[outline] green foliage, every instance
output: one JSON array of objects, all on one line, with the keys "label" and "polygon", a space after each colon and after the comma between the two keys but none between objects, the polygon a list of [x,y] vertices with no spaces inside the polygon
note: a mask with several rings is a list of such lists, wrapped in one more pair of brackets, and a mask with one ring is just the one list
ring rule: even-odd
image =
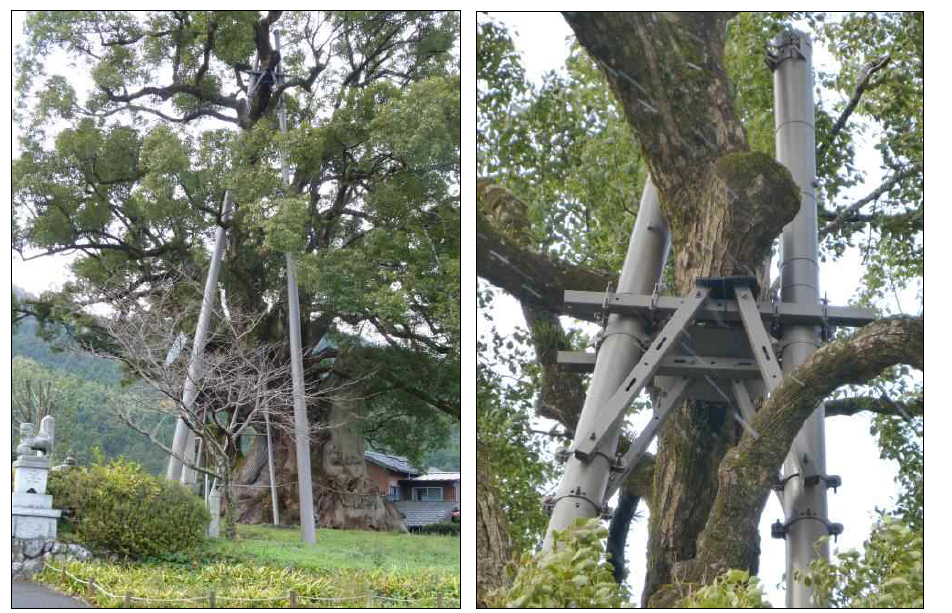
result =
[{"label": "green foliage", "polygon": [[614,581],[611,564],[604,560],[604,541],[608,533],[597,518],[589,519],[581,518],[564,531],[555,531],[553,551],[535,555],[523,554],[516,568],[516,574],[510,587],[499,594],[492,596],[496,606],[516,608],[618,608],[627,604],[627,595],[622,587]]},{"label": "green foliage", "polygon": [[120,458],[108,464],[51,473],[48,488],[59,508],[72,509],[74,514],[68,521],[77,540],[92,549],[113,552],[129,558],[138,558],[167,554],[193,547],[203,540],[210,517],[201,498],[196,496],[183,486],[149,474],[137,464]]},{"label": "green foliage", "polygon": [[882,459],[894,460],[899,464],[896,479],[899,489],[896,507],[889,512],[900,517],[913,529],[922,531],[924,519],[924,458],[923,449],[924,421],[922,417],[914,417],[907,421],[903,417],[878,415],[873,418],[870,430],[872,435],[877,436]]},{"label": "green foliage", "polygon": [[428,467],[434,467],[439,468],[445,471],[461,471],[461,465],[460,431],[459,424],[452,425],[449,437],[442,448],[436,449],[425,455],[421,465]]},{"label": "green foliage", "polygon": [[819,558],[811,562],[810,571],[801,581],[813,587],[815,601],[831,607],[870,608],[919,608],[923,607],[924,573],[924,538],[921,526],[914,528],[908,523],[893,517],[884,516],[864,545],[864,552],[852,550],[836,554],[836,561],[832,562]]},{"label": "green foliage", "polygon": [[733,569],[724,572],[710,584],[694,589],[678,603],[679,608],[772,608],[770,603],[765,599],[764,591],[756,576],[752,576],[746,571]]},{"label": "green foliage", "polygon": [[[17,50],[17,152],[13,167],[14,245],[26,253],[65,252],[77,254],[70,269],[76,279],[31,308],[43,324],[115,356],[119,351],[85,307],[101,303],[123,314],[125,300],[143,298],[180,273],[197,284],[176,284],[176,303],[184,312],[181,331],[191,335],[201,296],[188,287],[201,287],[227,189],[235,204],[219,284],[229,309],[267,315],[247,340],[249,344],[287,343],[285,251],[295,252],[301,299],[302,345],[313,348],[336,324],[342,326],[359,356],[336,363],[350,381],[370,381],[368,413],[359,423],[403,456],[406,447],[419,457],[444,445],[459,409],[461,259],[459,13],[452,11],[284,11],[270,29],[282,34],[282,66],[290,82],[313,81],[284,90],[288,132],[281,133],[274,109],[259,116],[246,110],[248,68],[256,62],[255,32],[263,15],[256,11],[51,11],[28,13]],[[305,369],[316,393],[327,375],[327,368]],[[292,185],[287,187],[280,171],[285,156]]]},{"label": "green foliage", "polygon": [[461,531],[461,523],[443,522],[439,523],[429,524],[418,528],[414,530],[415,533],[427,535],[460,535]]},{"label": "green foliage", "polygon": [[[638,146],[602,74],[584,51],[576,44],[566,61],[564,73],[547,73],[539,87],[526,85],[509,33],[503,25],[492,21],[481,24],[477,40],[479,86],[477,132],[477,171],[480,176],[491,176],[527,203],[533,243],[540,250],[576,263],[606,270],[620,269],[646,175]],[[504,68],[502,75],[491,72]]]},{"label": "green foliage", "polygon": [[[93,462],[92,449],[98,446],[105,458],[112,459],[122,456],[139,463],[153,474],[164,473],[167,457],[163,451],[123,424],[115,414],[114,407],[123,404],[124,390],[118,388],[122,375],[117,362],[69,350],[57,350],[55,343],[66,342],[63,331],[49,330],[54,345],[37,336],[38,327],[35,318],[26,317],[14,331],[11,340],[13,358],[11,376],[14,389],[24,388],[28,380],[34,387],[49,385],[56,400],[56,444],[52,458],[55,465],[61,463],[70,449],[80,466]],[[171,440],[172,423],[160,424],[160,415],[141,415],[146,424]],[[13,444],[16,444],[18,423],[12,423]]]},{"label": "green foliage", "polygon": [[[238,526],[240,539],[207,539],[200,547],[158,559],[114,563],[103,561],[67,564],[68,572],[81,578],[94,577],[97,583],[110,593],[163,598],[205,596],[213,589],[218,595],[242,598],[279,597],[283,600],[250,603],[220,599],[215,606],[244,608],[250,606],[284,608],[288,606],[286,598],[290,589],[308,597],[353,597],[370,593],[387,598],[413,599],[442,597],[447,605],[460,597],[459,537],[449,537],[318,529],[316,547],[301,543],[299,530],[262,526]],[[79,596],[85,595],[85,586],[47,569],[37,576],[37,580]],[[123,603],[99,593],[91,604],[100,607],[118,607]],[[186,607],[196,603],[164,603],[160,606]],[[350,604],[364,606],[367,599],[360,598]],[[423,606],[436,606],[434,601]]]},{"label": "green foliage", "polygon": [[512,391],[504,387],[490,370],[480,365],[477,374],[477,440],[488,452],[480,454],[478,461],[490,463],[494,490],[497,494],[497,500],[506,515],[507,523],[515,552],[528,552],[533,550],[544,534],[548,518],[541,507],[539,491],[549,482],[553,475],[552,464],[543,460],[543,445],[532,433],[527,409],[518,399],[512,398]]}]

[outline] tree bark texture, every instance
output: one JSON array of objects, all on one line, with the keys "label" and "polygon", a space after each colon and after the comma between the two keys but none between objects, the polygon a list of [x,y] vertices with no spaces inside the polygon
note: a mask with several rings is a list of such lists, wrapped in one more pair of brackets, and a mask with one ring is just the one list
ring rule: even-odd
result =
[{"label": "tree bark texture", "polygon": [[487,451],[477,442],[476,524],[477,542],[477,607],[488,607],[487,599],[491,591],[506,586],[506,579],[505,567],[511,553],[511,543],[507,528],[505,514],[496,500],[492,484],[491,470]]},{"label": "tree bark texture", "polygon": [[[357,423],[362,413],[361,399],[355,386],[347,386],[334,391],[328,399],[315,407],[310,407],[308,419],[311,424],[326,423],[333,427],[310,437],[312,476],[316,522],[319,527],[339,529],[356,529],[405,532],[407,528],[404,519],[391,502],[382,497],[375,484],[367,475],[364,457],[364,442]],[[267,469],[267,442],[265,436],[256,436],[248,452],[240,458],[233,472],[235,482],[237,519],[241,523],[269,523],[273,521],[269,473]],[[284,521],[294,521],[299,515],[295,442],[290,432],[272,427],[272,440],[280,518]]]}]

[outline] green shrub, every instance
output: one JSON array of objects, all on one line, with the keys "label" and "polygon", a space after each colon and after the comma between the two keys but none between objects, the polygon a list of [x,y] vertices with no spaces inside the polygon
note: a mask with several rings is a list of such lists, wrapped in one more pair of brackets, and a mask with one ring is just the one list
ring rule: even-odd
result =
[{"label": "green shrub", "polygon": [[94,550],[104,550],[132,558],[164,555],[191,547],[203,540],[210,517],[201,499],[182,486],[151,475],[136,463],[119,458],[110,464],[50,473],[48,491],[53,497],[55,508],[70,510],[70,516],[60,520],[67,522],[76,539]]},{"label": "green shrub", "polygon": [[520,560],[518,571],[511,586],[505,591],[490,598],[492,606],[516,608],[538,607],[551,608],[615,608],[630,606],[624,589],[615,582],[612,572],[612,565],[604,560],[603,541],[609,532],[602,526],[597,518],[589,519],[579,518],[575,524],[564,531],[554,531],[554,550],[533,556],[525,553]]},{"label": "green shrub", "polygon": [[750,576],[747,571],[733,569],[725,572],[716,578],[712,584],[696,588],[679,602],[678,608],[772,608],[770,603],[766,601],[763,589],[759,583],[759,579],[755,576]]},{"label": "green shrub", "polygon": [[418,527],[412,530],[420,534],[431,534],[452,535],[457,536],[461,534],[461,524],[457,523],[443,522],[431,524]]},{"label": "green shrub", "polygon": [[834,562],[819,558],[810,563],[810,573],[797,579],[814,588],[814,599],[828,607],[843,608],[922,608],[924,596],[924,535],[919,523],[888,516],[883,516],[864,545],[864,550],[860,552],[854,549],[836,553]]}]

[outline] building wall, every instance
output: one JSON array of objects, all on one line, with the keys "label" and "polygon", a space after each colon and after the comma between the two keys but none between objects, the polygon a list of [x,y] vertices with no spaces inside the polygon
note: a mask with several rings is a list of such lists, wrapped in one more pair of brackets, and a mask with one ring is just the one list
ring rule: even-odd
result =
[{"label": "building wall", "polygon": [[443,501],[457,501],[456,490],[454,486],[454,482],[439,482],[429,483],[424,482],[420,483],[404,484],[401,489],[401,495],[403,500],[413,500],[412,496],[414,488],[421,487],[441,487],[443,490]]},{"label": "building wall", "polygon": [[393,473],[382,467],[372,462],[366,462],[366,467],[367,475],[376,485],[379,491],[383,495],[388,494],[390,486],[399,486],[398,480],[406,476],[399,473]]}]

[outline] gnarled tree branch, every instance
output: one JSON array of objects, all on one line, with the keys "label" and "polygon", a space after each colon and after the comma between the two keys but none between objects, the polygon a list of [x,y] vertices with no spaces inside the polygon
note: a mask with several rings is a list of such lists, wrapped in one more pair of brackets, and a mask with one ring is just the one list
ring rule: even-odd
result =
[{"label": "gnarled tree branch", "polygon": [[479,204],[476,215],[477,251],[477,275],[510,293],[524,304],[560,315],[565,314],[563,300],[564,290],[604,291],[610,282],[616,280],[614,275],[558,261],[534,251],[501,231],[480,209],[487,207],[490,200],[495,202],[510,201],[526,207],[504,188],[493,184],[491,180],[483,178],[477,182],[477,200]]},{"label": "gnarled tree branch", "polygon": [[[892,365],[905,364],[920,370],[924,369],[924,318],[895,315],[867,325],[849,337],[826,345],[783,379],[755,416],[751,427],[760,434],[756,439],[746,433],[738,445],[727,452],[718,470],[717,494],[706,524],[697,541],[697,555],[676,565],[675,575],[685,582],[700,582],[731,568],[746,568],[754,549],[759,550],[759,520],[773,480],[802,425],[824,398],[842,385],[865,383]],[[651,599],[651,606],[670,606],[677,597],[677,589],[667,585]]]}]

